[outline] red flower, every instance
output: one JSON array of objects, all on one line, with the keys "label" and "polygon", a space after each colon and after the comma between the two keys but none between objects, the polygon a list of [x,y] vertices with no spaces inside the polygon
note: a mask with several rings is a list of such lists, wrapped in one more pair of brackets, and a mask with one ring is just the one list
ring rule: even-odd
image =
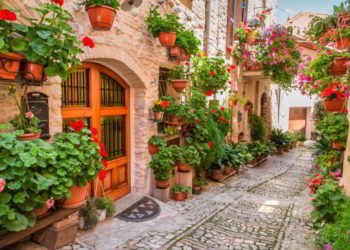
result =
[{"label": "red flower", "polygon": [[223,122],[225,121],[225,119],[221,117],[219,120]]},{"label": "red flower", "polygon": [[229,68],[227,69],[228,73],[231,73],[232,71],[233,70]]},{"label": "red flower", "polygon": [[229,84],[232,84],[232,81],[228,81]]},{"label": "red flower", "polygon": [[348,109],[343,109],[341,110],[340,111],[340,112],[345,113],[349,112],[348,111]]},{"label": "red flower", "polygon": [[223,107],[221,107],[220,110],[223,111],[226,109]]},{"label": "red flower", "polygon": [[92,134],[92,138],[93,137],[97,136],[98,132],[96,128],[91,128],[88,130],[90,130]]},{"label": "red flower", "polygon": [[216,113],[216,110],[212,110],[212,113]]},{"label": "red flower", "polygon": [[52,198],[48,200],[47,199],[46,204],[47,208],[50,209],[54,206],[55,202]]},{"label": "red flower", "polygon": [[64,0],[51,0],[52,2],[61,6],[64,4]]},{"label": "red flower", "polygon": [[16,17],[16,13],[10,11],[6,9],[2,9],[4,10],[0,10],[0,20],[16,21],[17,20]]},{"label": "red flower", "polygon": [[185,63],[186,66],[190,66],[190,63],[186,62]]},{"label": "red flower", "polygon": [[213,144],[210,140],[208,143],[209,148],[210,146],[211,148]]},{"label": "red flower", "polygon": [[92,142],[97,143],[99,144],[100,142],[99,138],[95,137],[97,138],[93,138],[92,141]]},{"label": "red flower", "polygon": [[195,120],[195,122],[200,123],[200,121],[202,120],[199,119]]},{"label": "red flower", "polygon": [[100,155],[106,158],[108,157],[108,154],[105,150],[104,144],[100,144]]},{"label": "red flower", "polygon": [[204,95],[208,96],[212,96],[212,91],[209,91],[204,93],[206,94]]},{"label": "red flower", "polygon": [[216,72],[212,72],[212,75],[215,76],[216,76],[217,73]]},{"label": "red flower", "polygon": [[87,37],[86,36],[83,40],[84,46],[89,46],[87,47],[94,48],[95,46],[95,44],[91,38]]},{"label": "red flower", "polygon": [[27,112],[26,114],[26,118],[32,119],[34,116],[35,115],[31,112]]},{"label": "red flower", "polygon": [[83,120],[79,120],[77,121],[72,123],[71,126],[76,132],[80,132],[80,130],[84,128],[84,122]]},{"label": "red flower", "polygon": [[318,179],[314,179],[313,181],[312,179],[312,184],[319,184],[320,182],[320,180]]},{"label": "red flower", "polygon": [[108,162],[104,160],[101,161],[102,165],[104,165],[104,168],[107,168],[108,164]]},{"label": "red flower", "polygon": [[176,63],[177,64],[181,64],[181,61],[177,60]]},{"label": "red flower", "polygon": [[236,65],[230,65],[230,67],[232,70],[236,70]]},{"label": "red flower", "polygon": [[163,104],[162,104],[164,108],[168,108],[169,104],[169,102],[168,101],[164,101]]},{"label": "red flower", "polygon": [[104,170],[100,170],[99,178],[102,182],[104,180],[106,176],[106,172]]},{"label": "red flower", "polygon": [[231,53],[232,52],[232,48],[227,48],[227,52]]}]

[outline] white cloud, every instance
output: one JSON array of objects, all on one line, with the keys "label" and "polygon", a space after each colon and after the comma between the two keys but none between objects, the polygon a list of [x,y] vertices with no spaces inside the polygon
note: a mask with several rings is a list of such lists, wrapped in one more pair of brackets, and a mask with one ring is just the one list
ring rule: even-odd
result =
[{"label": "white cloud", "polygon": [[290,14],[292,15],[296,14],[296,11],[292,9],[286,9],[285,11]]}]

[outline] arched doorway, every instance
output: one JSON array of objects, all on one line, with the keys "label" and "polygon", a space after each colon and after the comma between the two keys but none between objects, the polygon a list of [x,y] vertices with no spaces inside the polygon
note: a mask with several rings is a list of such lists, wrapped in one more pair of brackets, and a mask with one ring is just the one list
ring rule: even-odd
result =
[{"label": "arched doorway", "polygon": [[260,113],[260,117],[263,118],[265,125],[266,126],[267,126],[268,118],[268,101],[267,94],[265,93],[263,93],[262,97],[261,95],[260,106],[261,108]]},{"label": "arched doorway", "polygon": [[98,129],[101,143],[105,144],[105,149],[108,153],[108,164],[105,170],[106,176],[101,185],[96,186],[97,182],[90,183],[90,195],[101,196],[103,191],[106,196],[113,199],[117,199],[129,193],[131,180],[130,179],[129,154],[129,87],[124,80],[112,71],[100,65],[92,63],[85,63],[75,71],[70,73],[68,79],[62,82],[62,106],[63,130],[66,130],[69,125],[73,120],[80,119],[84,119],[88,126]]}]

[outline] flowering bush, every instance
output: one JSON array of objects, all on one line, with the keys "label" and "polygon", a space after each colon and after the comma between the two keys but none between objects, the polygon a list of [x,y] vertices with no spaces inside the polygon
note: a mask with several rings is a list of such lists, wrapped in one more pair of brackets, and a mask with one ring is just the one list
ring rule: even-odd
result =
[{"label": "flowering bush", "polygon": [[155,112],[160,112],[164,111],[164,109],[168,108],[169,104],[169,102],[167,101],[157,100],[153,102],[154,106],[152,107],[152,111]]}]

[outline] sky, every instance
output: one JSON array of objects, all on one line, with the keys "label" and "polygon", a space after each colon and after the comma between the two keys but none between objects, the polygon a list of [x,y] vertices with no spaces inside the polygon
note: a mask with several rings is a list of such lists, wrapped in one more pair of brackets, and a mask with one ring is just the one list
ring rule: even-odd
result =
[{"label": "sky", "polygon": [[332,14],[333,10],[333,5],[338,5],[343,1],[341,0],[276,0],[278,8],[277,9],[277,22],[278,24],[282,24],[286,22],[288,17],[288,16],[292,17],[301,11],[306,11],[319,13]]}]

